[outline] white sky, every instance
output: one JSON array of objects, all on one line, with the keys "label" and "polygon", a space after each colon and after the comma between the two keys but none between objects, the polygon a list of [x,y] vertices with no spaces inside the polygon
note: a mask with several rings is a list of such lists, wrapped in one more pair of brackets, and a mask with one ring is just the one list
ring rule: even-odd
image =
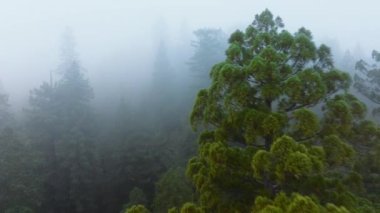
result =
[{"label": "white sky", "polygon": [[0,78],[6,90],[11,93],[11,100],[18,102],[28,95],[29,90],[39,85],[49,77],[49,71],[55,69],[59,61],[59,50],[61,35],[67,25],[73,29],[77,42],[81,60],[83,64],[87,69],[92,82],[98,83],[108,77],[112,70],[129,70],[128,79],[143,79],[141,72],[149,68],[150,64],[145,62],[151,59],[154,54],[153,48],[158,36],[155,24],[164,19],[168,30],[165,34],[170,42],[175,43],[181,42],[180,29],[182,23],[187,23],[188,28],[192,30],[202,27],[215,27],[230,31],[239,28],[243,30],[253,19],[254,15],[268,8],[274,15],[282,17],[287,29],[292,32],[302,26],[311,30],[316,40],[338,42],[341,50],[354,49],[359,44],[366,53],[373,49],[380,49],[380,1],[372,0],[351,1],[335,0],[259,0],[137,0],[0,0]]}]

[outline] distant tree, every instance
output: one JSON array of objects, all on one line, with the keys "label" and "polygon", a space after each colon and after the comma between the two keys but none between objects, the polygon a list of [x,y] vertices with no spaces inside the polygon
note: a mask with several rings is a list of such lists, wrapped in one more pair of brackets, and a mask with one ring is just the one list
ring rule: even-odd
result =
[{"label": "distant tree", "polygon": [[74,43],[72,36],[68,30],[64,36],[64,44],[68,44],[68,48],[63,48],[62,62],[58,70],[59,77],[55,83],[43,83],[40,88],[35,89],[31,91],[30,100],[30,109],[28,109],[30,134],[33,139],[33,145],[42,158],[41,173],[44,184],[44,193],[41,212],[80,212],[87,211],[94,208],[95,174],[95,161],[93,139],[94,134],[93,129],[93,116],[90,104],[93,94],[88,81],[84,76],[82,67],[76,57],[72,44]]},{"label": "distant tree", "polygon": [[349,50],[346,50],[339,64],[339,67],[344,70],[351,72],[354,71],[355,59],[354,57]]},{"label": "distant tree", "polygon": [[[364,133],[365,137],[358,138],[363,142],[357,146],[361,150],[358,154],[359,161],[356,166],[357,171],[362,175],[367,193],[370,194],[371,198],[377,202],[380,202],[380,185],[378,184],[380,181],[380,165],[379,167],[380,146],[378,141],[373,141],[373,138],[376,138],[379,133],[377,125],[371,122],[367,122],[362,125],[361,128],[356,130]],[[368,64],[365,60],[360,60],[355,64],[356,71],[354,79],[354,88],[360,93],[370,100],[373,105],[372,114],[378,118],[380,111],[380,69],[379,65],[380,59],[380,53],[374,49],[371,56],[374,61],[374,64]]]},{"label": "distant tree", "polygon": [[[153,75],[151,87],[148,94],[145,98],[141,110],[144,110],[144,116],[147,117],[147,121],[144,123],[147,128],[151,124],[150,129],[156,132],[165,131],[169,129],[174,129],[178,121],[178,116],[170,116],[178,114],[178,105],[175,87],[175,74],[169,58],[167,44],[166,46],[165,40],[161,40],[158,46],[154,61],[153,68]],[[166,119],[166,122],[162,122],[163,119]]]},{"label": "distant tree", "polygon": [[[375,63],[373,64],[369,64],[361,59],[356,63],[355,68],[358,72],[355,74],[354,81],[355,79],[354,87],[362,94],[370,100],[375,104],[380,104],[380,68],[377,66],[380,61],[380,53],[375,50],[372,53],[372,58]],[[375,108],[373,112],[375,114],[380,111],[380,108]]]},{"label": "distant tree", "polygon": [[9,110],[9,101],[8,103],[9,96],[5,93],[0,84],[0,129],[2,129],[8,126],[11,126],[13,119],[13,118]]},{"label": "distant tree", "polygon": [[213,65],[223,60],[224,58],[224,51],[227,46],[227,37],[221,29],[205,28],[204,29],[200,29],[194,32],[196,39],[191,43],[194,49],[194,53],[189,62],[188,62],[190,70],[195,78],[196,76],[195,82],[196,81],[195,85],[197,89],[205,87],[209,84],[210,81],[209,72]]},{"label": "distant tree", "polygon": [[[351,82],[349,75],[334,68],[330,49],[324,45],[317,47],[312,40],[311,32],[301,27],[296,33],[292,34],[283,29],[284,25],[280,17],[274,18],[270,11],[266,10],[259,14],[245,32],[237,31],[231,35],[225,60],[213,66],[211,73],[212,84],[199,92],[191,116],[191,122],[194,128],[200,128],[203,132],[200,137],[198,155],[188,162],[187,174],[192,180],[200,196],[198,205],[207,212],[250,212],[256,197],[261,196],[273,199],[281,192],[288,194],[298,193],[319,199],[322,205],[329,203],[343,206],[350,211],[356,211],[359,204],[344,181],[351,177],[355,151],[352,144],[361,142],[352,139],[363,134],[354,130],[363,124],[366,110],[365,105],[347,92]],[[320,116],[312,111],[322,105]],[[300,200],[310,200],[308,197]]]}]

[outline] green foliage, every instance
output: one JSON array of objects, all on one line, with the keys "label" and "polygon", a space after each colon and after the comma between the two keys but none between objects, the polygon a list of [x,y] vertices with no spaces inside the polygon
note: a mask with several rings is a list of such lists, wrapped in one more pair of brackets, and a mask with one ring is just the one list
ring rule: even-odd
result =
[{"label": "green foliage", "polygon": [[265,197],[260,196],[255,199],[255,202],[253,207],[252,212],[269,213],[291,213],[295,212],[316,213],[328,212],[329,213],[347,213],[349,212],[346,208],[341,206],[339,207],[333,204],[329,203],[324,206],[318,203],[319,202],[308,196],[304,196],[300,194],[294,193],[289,197],[284,193],[282,192],[277,194],[277,196],[272,200]]},{"label": "green foliage", "polygon": [[347,163],[353,160],[354,154],[355,152],[352,147],[341,140],[338,136],[334,135],[329,135],[331,136],[327,136],[322,140],[322,144],[326,154],[326,159],[329,165],[333,166],[340,165]]},{"label": "green foliage", "polygon": [[[359,204],[354,196],[349,193],[350,187],[355,188],[354,184],[345,185],[339,178],[348,182],[355,159],[355,138],[364,137],[362,133],[356,132],[355,128],[361,126],[371,132],[371,126],[365,123],[366,106],[347,92],[352,80],[348,74],[335,69],[329,47],[324,45],[316,46],[313,41],[311,32],[303,27],[293,34],[283,29],[284,25],[280,18],[274,18],[270,11],[266,10],[259,14],[245,32],[236,31],[230,37],[225,60],[213,66],[210,73],[212,81],[209,87],[200,91],[194,105],[191,120],[194,129],[201,126],[204,133],[200,136],[198,155],[188,162],[187,174],[193,182],[199,195],[199,204],[205,211],[220,212],[248,212],[257,196],[275,197],[280,190],[290,194],[296,192],[309,196],[294,196],[285,211],[298,212],[319,212],[321,207],[309,197],[320,198],[323,203],[340,203],[348,209],[356,209]],[[280,211],[277,206],[268,206],[265,212]],[[320,106],[323,114],[317,115]]]},{"label": "green foliage", "polygon": [[253,156],[252,163],[252,167],[254,172],[254,176],[259,180],[268,182],[269,181],[280,184],[290,184],[293,178],[298,179],[305,176],[309,176],[313,174],[321,172],[323,163],[316,153],[309,152],[304,145],[298,144],[291,137],[283,136],[277,139],[273,144],[270,151],[260,150]]},{"label": "green foliage", "polygon": [[154,212],[165,212],[169,209],[173,207],[179,207],[186,202],[193,200],[193,190],[190,184],[187,182],[184,169],[181,168],[169,169],[156,183],[155,197],[153,202],[153,206]]},{"label": "green foliage", "polygon": [[151,212],[142,205],[135,205],[131,207],[126,210],[125,213],[147,213]]},{"label": "green foliage", "polygon": [[290,132],[292,132],[292,136],[298,139],[302,139],[312,137],[319,133],[320,127],[319,120],[315,113],[308,109],[303,108],[301,109],[295,110],[293,113],[293,118],[294,116],[295,124],[291,127],[294,129]]},{"label": "green foliage", "polygon": [[147,199],[144,192],[139,188],[135,187],[130,191],[129,196],[129,202],[127,206],[137,205],[141,204],[142,205],[147,205]]},{"label": "green foliage", "polygon": [[194,204],[192,203],[185,203],[182,207],[180,213],[202,213],[203,211],[198,207]]}]

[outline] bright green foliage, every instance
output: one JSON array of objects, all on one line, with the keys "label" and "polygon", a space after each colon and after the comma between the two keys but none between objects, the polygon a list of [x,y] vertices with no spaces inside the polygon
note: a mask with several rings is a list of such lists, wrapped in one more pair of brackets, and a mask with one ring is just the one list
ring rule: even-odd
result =
[{"label": "bright green foliage", "polygon": [[187,180],[184,173],[185,173],[184,169],[178,168],[168,170],[161,178],[160,178],[156,184],[155,199],[154,197],[153,206],[154,212],[165,212],[172,207],[180,207],[185,203],[193,200],[193,190],[190,184]]},{"label": "bright green foliage", "polygon": [[273,144],[270,151],[260,150],[253,156],[252,165],[254,175],[258,180],[280,184],[289,184],[292,179],[297,179],[315,173],[319,173],[323,168],[323,157],[316,154],[318,153],[309,152],[304,145],[296,143],[291,137],[285,136],[277,139]]},{"label": "bright green foliage", "polygon": [[125,213],[147,213],[151,212],[142,205],[135,205],[131,207],[126,210]]},{"label": "bright green foliage", "polygon": [[[213,66],[210,74],[212,82],[208,88],[199,91],[191,116],[191,123],[194,129],[198,128],[204,131],[200,136],[198,155],[188,162],[187,174],[193,182],[199,195],[199,204],[205,211],[218,212],[248,212],[257,196],[264,195],[273,198],[280,190],[289,194],[296,192],[320,198],[322,203],[337,202],[344,199],[337,195],[349,197],[349,186],[345,186],[342,182],[350,173],[355,154],[352,139],[363,134],[353,130],[362,124],[366,111],[365,106],[353,96],[347,93],[351,81],[349,75],[334,68],[330,50],[326,45],[317,46],[313,43],[311,32],[303,27],[293,34],[283,29],[284,25],[280,18],[274,18],[270,11],[266,10],[259,14],[245,32],[237,31],[231,35],[225,60]],[[314,211],[315,207],[310,198],[296,197],[292,205],[295,211],[299,208]],[[357,207],[353,197],[350,203],[341,201],[352,209]],[[271,207],[265,211],[277,211],[275,207]],[[323,114],[317,115],[320,106]],[[338,194],[331,193],[339,190]]]},{"label": "bright green foliage", "polygon": [[203,211],[198,207],[194,204],[192,203],[185,203],[182,207],[180,213],[202,213]]},{"label": "bright green foliage", "polygon": [[285,193],[280,192],[273,200],[260,196],[255,199],[255,203],[252,212],[263,213],[323,213],[348,213],[349,211],[344,207],[338,207],[330,203],[328,203],[325,207],[321,205],[316,201],[309,196],[305,196],[295,193],[289,197],[285,195]]},{"label": "bright green foliage", "polygon": [[329,204],[326,205],[326,212],[331,213],[349,213],[349,211],[343,207],[338,207],[334,205],[329,203]]}]

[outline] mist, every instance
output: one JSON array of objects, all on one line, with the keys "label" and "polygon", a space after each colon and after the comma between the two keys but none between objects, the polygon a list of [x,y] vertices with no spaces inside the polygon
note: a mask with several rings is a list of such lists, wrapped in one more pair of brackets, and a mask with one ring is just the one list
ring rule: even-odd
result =
[{"label": "mist", "polygon": [[[60,2],[36,0],[32,1],[6,1],[0,11],[0,32],[1,36],[0,69],[1,81],[5,90],[10,94],[10,103],[18,110],[25,104],[30,89],[39,85],[41,81],[48,81],[50,71],[54,71],[60,59],[61,37],[66,28],[70,28],[73,32],[81,62],[96,92],[95,100],[106,101],[108,94],[123,90],[133,97],[138,96],[141,86],[148,82],[152,72],[152,58],[160,40],[165,40],[172,55],[171,61],[177,61],[175,57],[177,52],[192,51],[190,45],[193,36],[192,32],[200,28],[221,28],[228,34],[238,29],[244,29],[259,11],[268,8],[275,14],[279,14],[286,23],[287,29],[294,31],[303,25],[312,31],[316,41],[334,45],[333,55],[340,56],[347,50],[354,54],[368,56],[371,50],[380,47],[378,39],[380,32],[377,22],[377,2],[368,0],[358,2],[336,1],[321,1],[316,3],[309,1],[289,1],[285,2],[271,1],[193,1],[189,2],[175,1],[140,1],[132,3],[121,1],[71,1]],[[175,70],[180,75],[188,75],[184,70]],[[356,52],[360,46],[361,52]]]},{"label": "mist", "polygon": [[[298,199],[303,199],[323,212],[335,208],[344,212],[372,212],[379,210],[380,153],[379,102],[380,81],[377,76],[380,51],[380,3],[373,0],[353,1],[249,0],[195,0],[191,1],[153,0],[130,1],[114,0],[70,0],[62,1],[40,0],[2,1],[0,9],[0,212],[12,213],[121,212],[190,212],[260,212],[268,203],[287,212]],[[275,151],[283,142],[289,155],[280,156]],[[286,201],[287,205],[277,204],[278,200]],[[278,79],[264,72],[274,72]],[[265,205],[260,203],[261,198],[267,199]],[[267,56],[269,51],[278,58]]]}]

